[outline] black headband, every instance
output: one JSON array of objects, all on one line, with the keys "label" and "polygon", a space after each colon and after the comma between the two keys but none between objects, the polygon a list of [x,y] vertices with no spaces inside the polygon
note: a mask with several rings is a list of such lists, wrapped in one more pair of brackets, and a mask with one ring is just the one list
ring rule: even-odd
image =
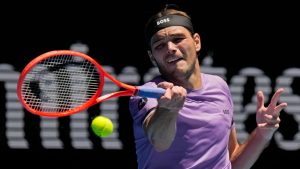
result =
[{"label": "black headband", "polygon": [[152,36],[158,31],[164,28],[171,26],[182,26],[186,28],[192,33],[194,33],[193,25],[192,24],[191,20],[187,17],[179,15],[166,15],[153,20],[153,21],[148,24],[145,30],[145,34],[147,43],[150,42]]}]

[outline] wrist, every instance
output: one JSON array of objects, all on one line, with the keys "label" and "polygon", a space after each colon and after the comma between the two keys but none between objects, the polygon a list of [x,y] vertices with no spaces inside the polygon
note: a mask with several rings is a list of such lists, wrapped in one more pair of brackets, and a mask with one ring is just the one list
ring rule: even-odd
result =
[{"label": "wrist", "polygon": [[263,139],[267,141],[270,141],[272,138],[276,130],[277,129],[272,128],[262,127],[258,126],[257,129],[257,134]]}]

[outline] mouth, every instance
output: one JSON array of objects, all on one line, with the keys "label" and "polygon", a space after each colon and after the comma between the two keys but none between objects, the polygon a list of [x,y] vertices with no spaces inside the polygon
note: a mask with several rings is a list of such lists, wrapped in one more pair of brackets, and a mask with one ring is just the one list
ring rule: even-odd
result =
[{"label": "mouth", "polygon": [[167,63],[175,63],[181,60],[183,60],[183,57],[177,57],[173,56],[175,57],[170,57],[167,61]]}]

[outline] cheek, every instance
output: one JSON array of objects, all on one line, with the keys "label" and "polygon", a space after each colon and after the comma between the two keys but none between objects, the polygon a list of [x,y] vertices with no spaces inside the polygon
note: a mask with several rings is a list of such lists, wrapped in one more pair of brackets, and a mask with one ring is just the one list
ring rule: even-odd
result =
[{"label": "cheek", "polygon": [[163,63],[163,61],[162,57],[158,56],[159,57],[156,57],[157,62],[162,63]]},{"label": "cheek", "polygon": [[159,53],[155,52],[153,54],[153,58],[157,61],[155,62],[160,62],[158,63],[162,62],[162,58],[163,58]]},{"label": "cheek", "polygon": [[184,49],[186,49],[185,51],[186,53],[184,54],[190,58],[191,58],[197,57],[197,50],[196,46],[192,45],[189,46]]}]

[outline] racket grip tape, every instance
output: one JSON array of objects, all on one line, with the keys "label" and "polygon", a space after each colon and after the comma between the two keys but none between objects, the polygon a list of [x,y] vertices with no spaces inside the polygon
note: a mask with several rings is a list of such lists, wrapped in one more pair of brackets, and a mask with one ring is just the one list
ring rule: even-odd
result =
[{"label": "racket grip tape", "polygon": [[158,88],[150,87],[146,87],[142,86],[144,87],[137,87],[137,91],[135,95],[143,97],[152,98],[160,98],[163,94],[164,96],[165,90],[166,89]]}]

